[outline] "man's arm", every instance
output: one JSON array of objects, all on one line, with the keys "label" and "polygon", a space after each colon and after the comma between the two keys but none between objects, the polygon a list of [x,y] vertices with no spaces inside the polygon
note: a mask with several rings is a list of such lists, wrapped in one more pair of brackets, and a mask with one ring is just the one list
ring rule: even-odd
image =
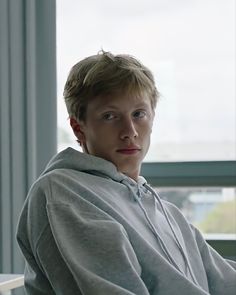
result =
[{"label": "man's arm", "polygon": [[[141,278],[141,269],[139,263],[123,227],[104,212],[96,208],[92,208],[90,212],[83,211],[78,212],[73,204],[48,204],[47,209],[49,218],[50,228],[47,234],[51,235],[50,248],[53,245],[54,250],[52,254],[55,260],[59,257],[65,264],[63,268],[70,273],[76,286],[77,290],[73,290],[72,295],[80,290],[82,294],[94,294],[98,295],[111,294],[116,294],[129,295],[133,294],[148,295],[149,293]],[[53,272],[48,262],[49,257],[44,252],[44,248],[47,244],[46,235],[39,245],[37,251],[38,258],[43,266],[45,274],[50,277]],[[54,282],[60,279],[59,277],[54,277],[50,279]],[[63,275],[60,283],[65,284]],[[67,289],[70,290],[70,285]]]},{"label": "man's arm", "polygon": [[82,198],[78,202],[78,196],[67,201],[55,202],[58,200],[50,200],[50,187],[46,178],[32,186],[21,214],[17,231],[17,239],[26,260],[25,279],[25,286],[27,294],[35,295],[52,294],[65,294],[69,295],[80,294],[88,295],[93,294],[99,295],[112,294],[129,295],[133,294],[148,295],[149,293],[141,277],[141,269],[135,253],[124,228],[109,215],[91,203]]},{"label": "man's arm", "polygon": [[195,228],[193,228],[202,258],[203,263],[206,271],[209,286],[210,294],[216,294],[216,295],[220,294],[231,295],[235,294],[236,286],[236,277],[235,264],[234,262],[230,263],[216,252],[204,239],[199,231]]}]

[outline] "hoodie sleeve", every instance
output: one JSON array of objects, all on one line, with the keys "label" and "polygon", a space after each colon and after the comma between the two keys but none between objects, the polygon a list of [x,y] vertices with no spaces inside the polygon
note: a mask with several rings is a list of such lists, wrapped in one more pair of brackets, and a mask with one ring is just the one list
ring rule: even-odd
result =
[{"label": "hoodie sleeve", "polygon": [[126,232],[122,226],[106,213],[89,202],[77,196],[76,202],[58,203],[49,200],[51,194],[47,179],[43,179],[31,188],[20,217],[17,230],[17,239],[26,262],[25,273],[25,293],[32,295],[46,295],[62,294],[71,295],[78,294],[89,295],[93,294],[100,295],[110,294],[123,295],[148,295],[149,293],[141,277],[141,268]]},{"label": "hoodie sleeve", "polygon": [[110,294],[125,295],[148,295],[149,293],[141,277],[141,268],[135,253],[124,228],[109,215],[91,203],[84,200],[74,202],[58,203],[47,200],[50,193],[47,185],[36,184],[30,192],[19,221],[17,236],[18,242],[26,260],[25,277],[25,286],[26,294],[37,295],[50,294],[63,294],[70,295],[78,294],[89,295],[93,294],[100,295]]},{"label": "hoodie sleeve", "polygon": [[[52,229],[52,237],[57,256],[65,262],[67,268],[70,272],[77,286],[77,290],[73,290],[72,294],[78,294],[78,291],[85,295],[94,294],[98,295],[111,294],[123,295],[134,294],[147,295],[149,293],[141,278],[141,269],[139,263],[125,231],[123,227],[104,212],[91,204],[85,205],[91,207],[88,212],[84,207],[82,211],[76,208],[76,204],[58,204],[52,203],[47,205],[47,209],[50,225]],[[45,265],[48,258],[42,250],[45,245],[41,245],[37,251],[42,264]],[[64,284],[63,278],[58,277],[57,280]],[[48,274],[48,268],[43,270]],[[54,261],[57,261],[58,257],[54,257]]]},{"label": "hoodie sleeve", "polygon": [[193,228],[201,255],[202,259],[205,269],[207,275],[210,294],[219,295],[234,295],[236,288],[236,274],[235,265],[234,261],[230,262],[226,260],[215,251],[211,246],[207,244],[202,235],[196,228]]}]

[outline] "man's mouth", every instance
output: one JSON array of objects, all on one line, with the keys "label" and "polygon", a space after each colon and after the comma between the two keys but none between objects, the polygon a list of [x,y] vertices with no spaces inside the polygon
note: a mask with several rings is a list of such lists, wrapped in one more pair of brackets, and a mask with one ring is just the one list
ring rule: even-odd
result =
[{"label": "man's mouth", "polygon": [[118,153],[130,155],[138,153],[141,149],[137,147],[128,147],[130,148],[126,148],[118,149],[117,151]]}]

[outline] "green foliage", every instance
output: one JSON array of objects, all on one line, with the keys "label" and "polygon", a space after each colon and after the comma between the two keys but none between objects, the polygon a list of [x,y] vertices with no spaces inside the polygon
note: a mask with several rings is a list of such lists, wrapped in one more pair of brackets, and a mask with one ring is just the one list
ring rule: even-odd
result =
[{"label": "green foliage", "polygon": [[207,216],[201,223],[197,224],[197,226],[202,232],[209,233],[236,233],[236,200],[232,200],[234,201],[230,201],[223,203],[218,204]]}]

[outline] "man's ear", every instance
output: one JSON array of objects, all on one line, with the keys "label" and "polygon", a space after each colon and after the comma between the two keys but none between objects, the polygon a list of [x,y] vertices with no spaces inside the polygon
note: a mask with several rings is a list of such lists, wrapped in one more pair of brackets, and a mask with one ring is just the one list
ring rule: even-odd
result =
[{"label": "man's ear", "polygon": [[71,127],[73,130],[73,131],[79,142],[81,145],[85,140],[85,136],[82,130],[81,129],[81,124],[79,124],[77,120],[75,118],[71,117],[70,118],[70,123]]}]

